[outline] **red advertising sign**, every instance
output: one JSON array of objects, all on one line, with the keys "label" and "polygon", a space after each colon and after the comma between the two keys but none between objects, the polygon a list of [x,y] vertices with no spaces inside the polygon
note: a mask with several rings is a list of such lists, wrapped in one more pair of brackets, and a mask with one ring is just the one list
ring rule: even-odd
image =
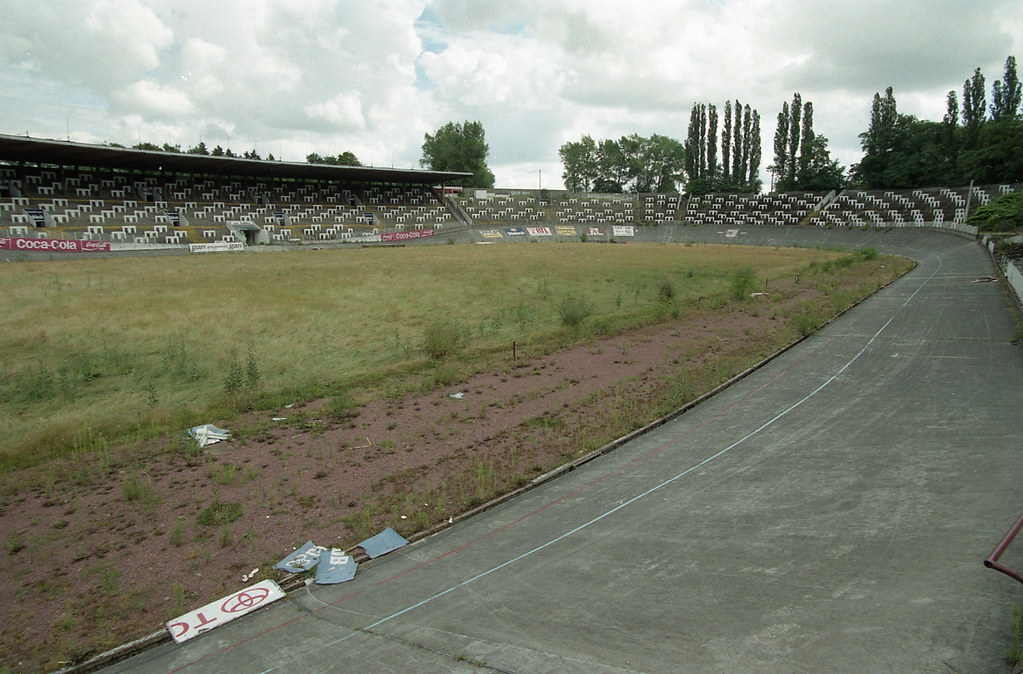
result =
[{"label": "red advertising sign", "polygon": [[385,242],[402,241],[415,239],[429,237],[434,235],[434,230],[416,230],[387,233],[381,233],[381,241]]},{"label": "red advertising sign", "polygon": [[87,252],[110,251],[110,242],[75,240],[68,240],[41,238],[0,237],[0,249],[5,249],[25,251],[52,252]]}]

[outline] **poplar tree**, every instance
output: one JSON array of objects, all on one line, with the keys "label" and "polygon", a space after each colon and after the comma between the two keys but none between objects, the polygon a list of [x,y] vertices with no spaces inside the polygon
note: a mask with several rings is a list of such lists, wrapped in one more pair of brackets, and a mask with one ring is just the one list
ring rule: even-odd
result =
[{"label": "poplar tree", "polygon": [[762,149],[760,123],[760,116],[758,110],[753,110],[752,118],[751,141],[751,145],[749,163],[749,183],[752,192],[759,193],[761,184],[759,177],[760,166],[762,158]]},{"label": "poplar tree", "polygon": [[751,110],[750,105],[746,104],[743,111],[742,138],[742,151],[740,163],[740,168],[738,173],[739,181],[748,184],[749,180],[749,175],[748,171],[752,140],[751,135],[752,126],[751,121]]},{"label": "poplar tree", "polygon": [[717,174],[717,136],[718,116],[716,108],[712,103],[707,110],[707,149],[706,153],[707,159],[707,177],[713,180]]},{"label": "poplar tree", "polygon": [[700,177],[699,170],[699,155],[700,131],[699,127],[700,111],[700,103],[694,103],[691,110],[687,136],[684,145],[685,150],[684,169],[689,181],[692,182]]},{"label": "poplar tree", "polygon": [[808,171],[808,167],[812,159],[814,142],[813,119],[813,109],[812,102],[806,101],[803,106],[801,136],[800,142],[799,167],[799,176],[805,176]]},{"label": "poplar tree", "polygon": [[699,159],[698,174],[700,178],[705,178],[707,174],[707,110],[705,104],[700,104],[699,109],[698,127],[699,135]]},{"label": "poplar tree", "polygon": [[1004,118],[1013,118],[1017,116],[1023,94],[1016,70],[1016,61],[1014,56],[1008,56],[1005,62],[1003,80],[996,80],[993,85],[993,102],[991,108],[991,118],[994,122]]},{"label": "poplar tree", "polygon": [[958,129],[959,109],[957,95],[955,90],[951,90],[947,93],[946,100],[946,112],[942,122],[942,126],[945,156],[947,161],[953,160],[958,151],[957,134]]},{"label": "poplar tree", "polygon": [[722,180],[727,183],[730,179],[731,174],[730,167],[732,123],[732,110],[730,101],[726,101],[724,111],[721,146],[722,158]]},{"label": "poplar tree", "polygon": [[778,115],[773,147],[774,151],[774,163],[771,170],[775,178],[775,183],[780,189],[787,174],[788,154],[787,150],[789,133],[788,131],[790,115],[789,106],[787,100]]},{"label": "poplar tree", "polygon": [[798,92],[794,94],[792,103],[790,107],[789,140],[788,154],[786,163],[788,171],[787,170],[786,181],[789,185],[794,185],[796,181],[796,175],[798,168],[798,152],[801,130],[802,105],[801,96]]},{"label": "poplar tree", "polygon": [[965,147],[970,148],[975,146],[978,138],[981,126],[985,119],[987,110],[985,91],[985,79],[978,66],[971,78],[964,81],[963,96],[962,118],[965,129]]},{"label": "poplar tree", "polygon": [[732,180],[738,183],[742,181],[743,177],[740,168],[742,152],[742,106],[737,98],[733,109],[734,113],[732,140]]}]

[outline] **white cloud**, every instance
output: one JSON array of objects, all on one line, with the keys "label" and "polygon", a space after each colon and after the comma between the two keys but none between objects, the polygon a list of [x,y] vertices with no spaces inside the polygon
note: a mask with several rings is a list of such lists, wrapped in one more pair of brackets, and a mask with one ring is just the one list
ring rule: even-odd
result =
[{"label": "white cloud", "polygon": [[832,153],[845,164],[858,160],[858,134],[866,128],[872,94],[892,84],[902,112],[937,120],[943,112],[945,91],[958,90],[978,65],[991,83],[1000,76],[1005,57],[1023,50],[1023,4],[1013,0],[920,0],[826,3],[813,0],[652,0],[640,3],[611,0],[510,0],[496,4],[469,0],[223,0],[213,3],[197,0],[0,0],[0,132],[62,137],[70,130],[76,139],[191,144],[200,141],[299,160],[310,152],[335,154],[348,150],[377,165],[416,166],[423,137],[447,121],[482,120],[498,180],[532,187],[542,171],[545,187],[560,184],[559,146],[586,133],[598,138],[657,133],[683,138],[691,104],[739,99],[761,111],[766,165],[776,113],[796,90],[815,104],[815,127],[831,140]]},{"label": "white cloud", "polygon": [[141,80],[130,85],[115,95],[115,99],[125,110],[138,112],[144,115],[148,113],[155,114],[165,117],[178,117],[193,114],[196,110],[185,92],[176,87],[145,80]]},{"label": "white cloud", "polygon": [[324,102],[307,105],[304,109],[307,114],[315,120],[322,120],[329,126],[344,129],[356,129],[365,127],[365,120],[362,110],[361,102],[357,96],[341,93]]}]

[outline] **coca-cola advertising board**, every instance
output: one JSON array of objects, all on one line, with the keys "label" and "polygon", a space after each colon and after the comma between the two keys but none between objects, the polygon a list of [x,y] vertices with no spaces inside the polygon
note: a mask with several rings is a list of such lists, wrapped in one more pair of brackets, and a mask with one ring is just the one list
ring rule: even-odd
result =
[{"label": "coca-cola advertising board", "polygon": [[110,251],[110,242],[53,239],[43,238],[4,237],[0,237],[0,249],[41,252],[87,252]]},{"label": "coca-cola advertising board", "polygon": [[381,241],[386,242],[402,241],[415,239],[429,237],[434,235],[434,229],[428,230],[418,230],[404,231],[389,233],[381,233]]}]

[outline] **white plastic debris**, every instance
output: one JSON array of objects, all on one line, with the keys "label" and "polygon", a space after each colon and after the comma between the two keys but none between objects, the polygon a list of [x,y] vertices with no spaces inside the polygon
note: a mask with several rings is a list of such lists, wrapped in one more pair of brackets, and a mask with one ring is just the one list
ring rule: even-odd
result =
[{"label": "white plastic debris", "polygon": [[211,424],[205,424],[188,429],[189,434],[198,444],[200,448],[225,440],[230,436],[230,431],[219,428]]},{"label": "white plastic debris", "polygon": [[449,394],[450,399],[451,398],[460,400],[464,398],[465,392],[457,392],[455,393]]}]

